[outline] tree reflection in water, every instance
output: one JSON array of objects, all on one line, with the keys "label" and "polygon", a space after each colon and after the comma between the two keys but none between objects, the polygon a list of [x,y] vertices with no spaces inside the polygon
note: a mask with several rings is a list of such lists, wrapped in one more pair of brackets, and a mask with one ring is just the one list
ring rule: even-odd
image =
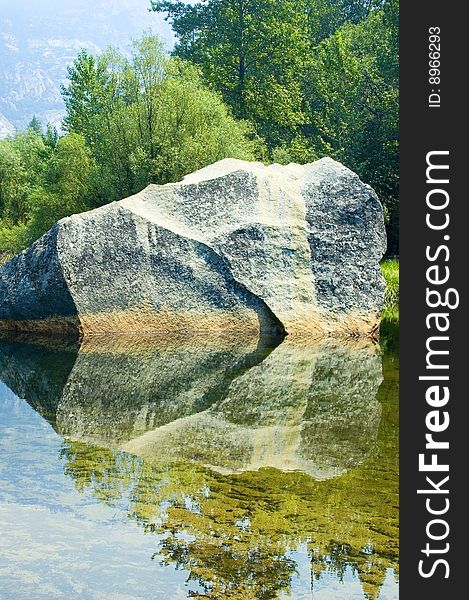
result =
[{"label": "tree reflection in water", "polygon": [[[63,450],[64,468],[79,490],[90,489],[104,503],[121,506],[147,531],[163,534],[163,540],[155,550],[154,559],[186,569],[202,590],[190,593],[195,597],[220,598],[277,598],[280,592],[289,593],[298,566],[291,551],[306,546],[311,567],[312,589],[328,574],[341,581],[350,571],[359,578],[366,598],[377,599],[388,569],[398,572],[398,481],[397,358],[392,354],[383,356],[383,383],[379,348],[365,340],[287,340],[275,347],[250,340],[214,342],[193,340],[138,344],[127,339],[110,345],[90,343],[66,351],[35,346],[3,345],[0,356],[10,361],[6,384],[17,390],[67,438]],[[48,397],[47,368],[51,372]]]}]

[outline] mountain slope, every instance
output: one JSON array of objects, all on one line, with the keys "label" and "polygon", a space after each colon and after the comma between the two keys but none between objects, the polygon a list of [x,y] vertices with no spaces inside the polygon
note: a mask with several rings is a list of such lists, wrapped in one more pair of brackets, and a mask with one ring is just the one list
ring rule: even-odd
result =
[{"label": "mountain slope", "polygon": [[14,134],[15,130],[15,128],[8,120],[4,115],[0,113],[0,139],[3,139],[10,136]]},{"label": "mountain slope", "polygon": [[63,115],[63,104],[59,88],[66,78],[66,69],[83,47],[97,53],[110,45],[118,46],[123,49],[128,48],[130,40],[140,36],[143,31],[149,29],[165,38],[170,45],[172,40],[170,29],[161,16],[147,11],[148,0],[45,0],[39,3],[34,0],[23,0],[19,2],[0,0],[0,113],[17,128],[24,128],[35,114],[44,122],[58,123]]}]

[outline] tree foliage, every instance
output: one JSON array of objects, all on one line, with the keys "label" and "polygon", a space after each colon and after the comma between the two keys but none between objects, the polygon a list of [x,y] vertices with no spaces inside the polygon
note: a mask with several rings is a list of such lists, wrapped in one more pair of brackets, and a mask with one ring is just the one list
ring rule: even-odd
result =
[{"label": "tree foliage", "polygon": [[257,124],[258,130],[271,146],[283,138],[287,129],[298,125],[304,118],[302,107],[301,82],[298,76],[302,72],[308,51],[307,13],[301,9],[304,2],[300,0],[214,0],[204,3],[199,2],[192,5],[167,0],[152,3],[154,10],[166,12],[178,39],[174,54],[199,65],[207,82],[222,93],[224,99],[231,107],[238,118],[250,120]]},{"label": "tree foliage", "polygon": [[96,57],[83,50],[68,70],[68,83],[62,88],[67,111],[62,136],[49,124],[44,133],[38,119],[33,119],[26,131],[0,143],[0,259],[15,253],[39,237],[59,219],[76,212],[84,211],[138,192],[149,183],[163,183],[180,180],[184,175],[226,157],[232,157],[250,160],[263,155],[263,145],[246,122],[235,120],[218,92],[209,89],[203,82],[197,66],[166,55],[162,42],[155,36],[144,34],[140,40],[134,42],[131,57],[111,49]]},{"label": "tree foliage", "polygon": [[303,90],[312,48],[347,21],[356,22],[367,15],[371,5],[370,0],[226,0],[211,0],[192,4],[171,0],[155,0],[151,3],[153,10],[165,13],[178,39],[174,54],[200,66],[206,81],[219,90],[238,118],[254,121],[270,147],[278,145],[305,121]]},{"label": "tree foliage", "polygon": [[266,143],[270,159],[279,162],[307,162],[329,154],[353,169],[377,190],[386,207],[391,253],[397,253],[398,93],[398,5],[396,0],[212,0],[188,4],[172,0],[154,0],[152,9],[163,13],[172,26],[178,40],[173,53],[200,66],[205,81],[213,88],[219,90],[237,117],[249,120]]},{"label": "tree foliage", "polygon": [[178,39],[171,58],[160,39],[148,33],[134,43],[129,55],[110,49],[96,57],[83,50],[68,70],[68,82],[62,89],[67,111],[62,136],[48,124],[45,133],[35,117],[26,131],[0,143],[0,252],[11,253],[45,231],[58,217],[132,195],[150,183],[164,183],[178,180],[185,174],[225,157],[281,162],[309,162],[328,154],[356,171],[364,181],[373,185],[384,204],[387,220],[390,254],[398,254],[398,0],[209,0],[190,3],[172,0],[153,0],[152,9],[164,13]]},{"label": "tree foliage", "polygon": [[207,89],[203,84],[197,68],[178,59],[169,59],[165,54],[163,44],[156,36],[147,35],[134,43],[132,55],[128,58],[111,49],[96,58],[83,51],[69,70],[69,83],[63,91],[67,109],[66,129],[83,135],[99,167],[93,183],[96,203],[108,202],[136,192],[150,182],[163,183],[180,179],[184,174],[228,156],[250,159],[254,157],[256,149],[255,143],[249,140],[249,128],[243,122],[236,122],[218,94]]},{"label": "tree foliage", "polygon": [[57,139],[51,146],[51,128],[44,135],[38,127],[29,127],[26,131],[18,134],[13,139],[1,140],[0,145],[0,254],[6,256],[16,253],[39,237],[59,219],[70,214],[92,208],[88,198],[88,179],[94,167],[93,160],[82,136],[75,134]]},{"label": "tree foliage", "polygon": [[399,80],[398,57],[398,11],[397,2],[389,1],[381,9],[373,11],[367,19],[355,25],[349,24],[342,27],[318,46],[311,62],[309,82],[305,92],[305,97],[309,105],[309,113],[316,130],[314,145],[318,153],[333,156],[354,170],[377,190],[387,212],[389,240],[388,249],[392,255],[398,253],[397,203],[399,166],[398,161],[399,126],[398,115],[399,106],[398,87]]}]

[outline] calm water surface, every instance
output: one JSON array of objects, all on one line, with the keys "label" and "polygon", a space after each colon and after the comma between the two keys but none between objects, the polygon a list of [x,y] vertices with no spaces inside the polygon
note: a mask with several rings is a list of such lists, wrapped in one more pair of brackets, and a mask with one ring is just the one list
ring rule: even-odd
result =
[{"label": "calm water surface", "polygon": [[0,597],[7,600],[72,598],[103,600],[213,598],[247,599],[398,600],[398,365],[396,353],[364,340],[286,340],[277,347],[251,339],[119,339],[97,340],[80,345],[0,342]]}]

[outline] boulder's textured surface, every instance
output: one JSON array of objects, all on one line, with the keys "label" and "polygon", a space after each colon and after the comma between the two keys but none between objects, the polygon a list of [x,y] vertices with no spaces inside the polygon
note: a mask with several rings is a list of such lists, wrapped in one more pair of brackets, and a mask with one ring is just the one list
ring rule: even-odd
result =
[{"label": "boulder's textured surface", "polygon": [[0,329],[16,331],[71,331],[82,335],[108,333],[143,333],[165,331],[239,331],[261,333],[372,333],[377,327],[385,287],[378,265],[386,246],[382,207],[372,189],[361,182],[353,172],[329,158],[307,165],[269,166],[228,158],[188,176],[180,183],[148,187],[136,196],[61,220],[45,236],[0,269]]}]

